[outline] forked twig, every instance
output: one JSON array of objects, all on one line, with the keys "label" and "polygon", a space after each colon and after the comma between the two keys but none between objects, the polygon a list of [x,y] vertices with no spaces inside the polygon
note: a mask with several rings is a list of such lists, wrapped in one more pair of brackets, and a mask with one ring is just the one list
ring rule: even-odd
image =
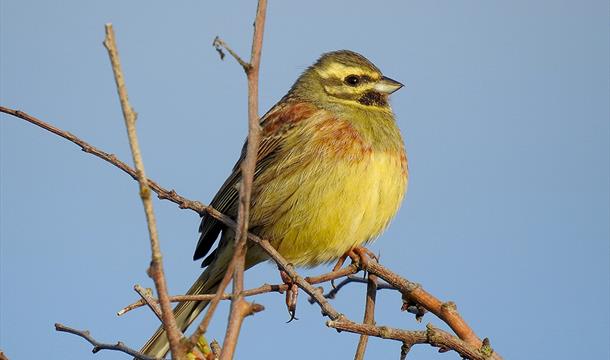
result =
[{"label": "forked twig", "polygon": [[119,351],[125,353],[134,357],[141,360],[160,360],[157,358],[150,357],[135,350],[130,348],[120,341],[115,344],[100,343],[93,338],[87,330],[79,330],[62,325],[63,324],[56,323],[55,326],[56,331],[70,333],[81,337],[90,343],[93,347],[92,352],[95,353],[99,352],[101,350],[110,350]]}]

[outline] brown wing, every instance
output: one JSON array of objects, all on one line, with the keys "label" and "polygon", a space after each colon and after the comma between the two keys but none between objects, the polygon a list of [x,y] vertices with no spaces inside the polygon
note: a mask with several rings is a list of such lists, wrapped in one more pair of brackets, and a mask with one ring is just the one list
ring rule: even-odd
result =
[{"label": "brown wing", "polygon": [[[275,156],[281,148],[284,138],[283,133],[299,121],[304,120],[311,116],[316,110],[311,104],[280,101],[277,105],[272,108],[261,120],[262,136],[258,151],[254,177],[256,179],[259,174],[267,169],[274,160]],[[237,214],[237,206],[239,195],[239,183],[241,179],[241,164],[245,157],[247,142],[242,149],[241,155],[232,172],[213,199],[210,205],[217,210],[235,219]],[[222,223],[208,215],[204,215],[199,228],[200,236],[194,255],[194,261],[202,258],[209,252],[223,228]],[[202,266],[207,266],[215,257],[215,251],[204,260]]]}]

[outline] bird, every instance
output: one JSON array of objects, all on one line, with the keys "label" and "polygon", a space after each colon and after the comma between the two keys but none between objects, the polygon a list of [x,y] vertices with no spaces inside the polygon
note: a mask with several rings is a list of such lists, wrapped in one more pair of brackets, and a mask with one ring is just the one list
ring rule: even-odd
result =
[{"label": "bird", "polygon": [[[339,50],[322,54],[317,61],[301,74],[285,96],[260,119],[261,133],[251,195],[249,231],[267,240],[291,264],[302,267],[312,267],[332,262],[374,240],[381,234],[398,211],[406,192],[408,180],[408,165],[404,142],[389,101],[389,95],[403,87],[401,83],[383,75],[379,68],[361,54],[349,50]],[[199,229],[200,235],[193,258],[197,260],[204,258],[202,265],[205,269],[187,294],[215,293],[233,255],[235,232],[210,216],[203,214]],[[246,152],[247,139],[240,157],[229,176],[211,201],[210,206],[235,219],[237,215],[242,163]],[[178,328],[184,332],[206,306],[208,301],[181,302],[174,310]],[[164,331],[161,326],[140,351],[153,357],[163,357],[170,348]],[[270,259],[258,246],[249,243],[246,259],[246,269]],[[216,248],[210,251],[220,234],[220,239]]]}]

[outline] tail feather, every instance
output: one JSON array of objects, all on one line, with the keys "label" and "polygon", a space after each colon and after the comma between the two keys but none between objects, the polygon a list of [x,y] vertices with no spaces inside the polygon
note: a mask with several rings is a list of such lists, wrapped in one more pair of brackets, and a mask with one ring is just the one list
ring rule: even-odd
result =
[{"label": "tail feather", "polygon": [[[224,262],[215,261],[214,263],[207,267],[187,293],[189,295],[215,293],[223,276],[227,266]],[[181,303],[174,308],[174,313],[178,327],[183,333],[188,327],[206,307],[210,301],[190,301]],[[165,331],[161,325],[140,351],[140,352],[149,356],[163,358],[169,350],[169,343]]]},{"label": "tail feather", "polygon": [[[233,256],[233,247],[232,240],[234,236],[233,231],[227,229],[223,231],[220,243],[225,245],[220,244],[213,259],[200,276],[187,292],[190,295],[215,293],[226,271]],[[189,326],[205,308],[210,301],[191,301],[181,303],[174,308],[174,313],[178,328],[184,333]],[[140,352],[152,357],[163,358],[169,350],[169,343],[163,327],[160,327],[142,348]],[[267,259],[267,255],[259,248],[249,244],[246,260],[245,268],[247,269]]]}]

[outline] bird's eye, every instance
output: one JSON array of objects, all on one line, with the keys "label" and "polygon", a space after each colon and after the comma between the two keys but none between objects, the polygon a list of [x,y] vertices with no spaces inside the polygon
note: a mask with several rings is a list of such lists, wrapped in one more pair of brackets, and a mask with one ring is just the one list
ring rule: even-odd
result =
[{"label": "bird's eye", "polygon": [[355,75],[348,75],[344,80],[345,83],[350,86],[355,86],[359,85],[361,80],[359,76]]}]

